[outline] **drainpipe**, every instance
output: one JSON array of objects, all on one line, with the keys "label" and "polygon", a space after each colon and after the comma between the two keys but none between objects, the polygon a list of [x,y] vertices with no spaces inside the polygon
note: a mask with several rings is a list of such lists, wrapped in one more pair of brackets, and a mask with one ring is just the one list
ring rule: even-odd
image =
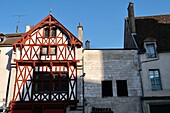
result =
[{"label": "drainpipe", "polygon": [[[138,52],[137,54],[138,58],[139,68],[138,73],[139,71],[140,80],[141,84],[142,96],[143,98],[144,96],[143,87],[142,76],[141,78],[142,65],[141,67],[142,63],[140,57],[141,50],[139,48],[134,37],[136,34],[137,33],[131,33],[132,38],[136,48],[137,48]],[[142,113],[144,113],[143,110],[143,106],[141,101],[141,107]]]}]

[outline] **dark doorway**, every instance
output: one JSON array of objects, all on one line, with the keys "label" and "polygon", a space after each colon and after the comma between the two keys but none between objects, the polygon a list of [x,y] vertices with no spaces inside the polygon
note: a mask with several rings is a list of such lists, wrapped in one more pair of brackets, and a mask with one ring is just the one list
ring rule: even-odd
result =
[{"label": "dark doorway", "polygon": [[170,113],[170,105],[150,105],[150,113]]}]

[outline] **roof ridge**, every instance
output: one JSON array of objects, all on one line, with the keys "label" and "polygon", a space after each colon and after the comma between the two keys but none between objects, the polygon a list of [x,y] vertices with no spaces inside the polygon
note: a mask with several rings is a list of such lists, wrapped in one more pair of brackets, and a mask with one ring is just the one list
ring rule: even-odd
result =
[{"label": "roof ridge", "polygon": [[162,14],[158,15],[154,15],[142,16],[135,16],[135,18],[146,18],[157,17],[166,16],[170,16],[170,14]]}]

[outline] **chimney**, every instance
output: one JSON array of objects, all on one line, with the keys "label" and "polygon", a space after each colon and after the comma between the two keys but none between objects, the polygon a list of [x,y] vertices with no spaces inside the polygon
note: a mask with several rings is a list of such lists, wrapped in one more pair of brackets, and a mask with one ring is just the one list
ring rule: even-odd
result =
[{"label": "chimney", "polygon": [[128,8],[128,14],[129,24],[131,28],[131,32],[134,33],[136,33],[135,23],[134,10],[134,4],[131,2],[130,1]]},{"label": "chimney", "polygon": [[88,39],[85,43],[86,47],[86,49],[90,49],[90,41]]},{"label": "chimney", "polygon": [[30,24],[27,24],[26,28],[26,32],[28,32],[31,28]]},{"label": "chimney", "polygon": [[83,44],[83,27],[81,23],[80,22],[78,28],[77,26],[78,30],[78,38]]}]

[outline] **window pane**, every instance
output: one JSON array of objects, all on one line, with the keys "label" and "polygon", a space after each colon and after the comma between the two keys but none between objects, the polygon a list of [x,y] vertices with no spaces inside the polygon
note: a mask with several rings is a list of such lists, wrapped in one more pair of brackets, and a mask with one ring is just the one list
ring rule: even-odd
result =
[{"label": "window pane", "polygon": [[62,82],[61,92],[62,91],[67,92],[68,90],[68,83],[66,82]]},{"label": "window pane", "polygon": [[54,74],[53,78],[55,79],[59,79],[60,77],[60,75],[58,74]]},{"label": "window pane", "polygon": [[160,75],[159,74],[159,70],[157,69],[153,70],[149,70],[149,74],[151,83],[152,90],[161,90],[162,89],[161,84]]},{"label": "window pane", "polygon": [[146,44],[146,53],[149,59],[150,58],[155,58],[156,56],[155,45],[153,44]]},{"label": "window pane", "polygon": [[41,78],[41,74],[36,73],[35,75],[35,79],[40,79]]},{"label": "window pane", "polygon": [[62,78],[63,80],[67,79],[68,75],[67,77],[67,74],[62,74]]},{"label": "window pane", "polygon": [[45,37],[49,37],[49,32],[50,32],[49,28],[45,28]]},{"label": "window pane", "polygon": [[36,92],[41,91],[41,83],[39,82],[35,82],[35,91],[38,91]]},{"label": "window pane", "polygon": [[45,79],[50,79],[51,77],[51,75],[49,74],[44,74],[43,77]]},{"label": "window pane", "polygon": [[56,29],[52,29],[52,37],[56,37]]},{"label": "window pane", "polygon": [[53,85],[53,91],[59,91],[59,83],[58,82],[54,82]]},{"label": "window pane", "polygon": [[46,91],[50,91],[50,82],[43,82],[42,84],[43,88],[42,86],[43,91],[48,92]]},{"label": "window pane", "polygon": [[50,54],[55,54],[56,52],[56,47],[50,47]]},{"label": "window pane", "polygon": [[48,48],[46,47],[42,47],[42,54],[48,54],[48,50],[47,52]]}]

